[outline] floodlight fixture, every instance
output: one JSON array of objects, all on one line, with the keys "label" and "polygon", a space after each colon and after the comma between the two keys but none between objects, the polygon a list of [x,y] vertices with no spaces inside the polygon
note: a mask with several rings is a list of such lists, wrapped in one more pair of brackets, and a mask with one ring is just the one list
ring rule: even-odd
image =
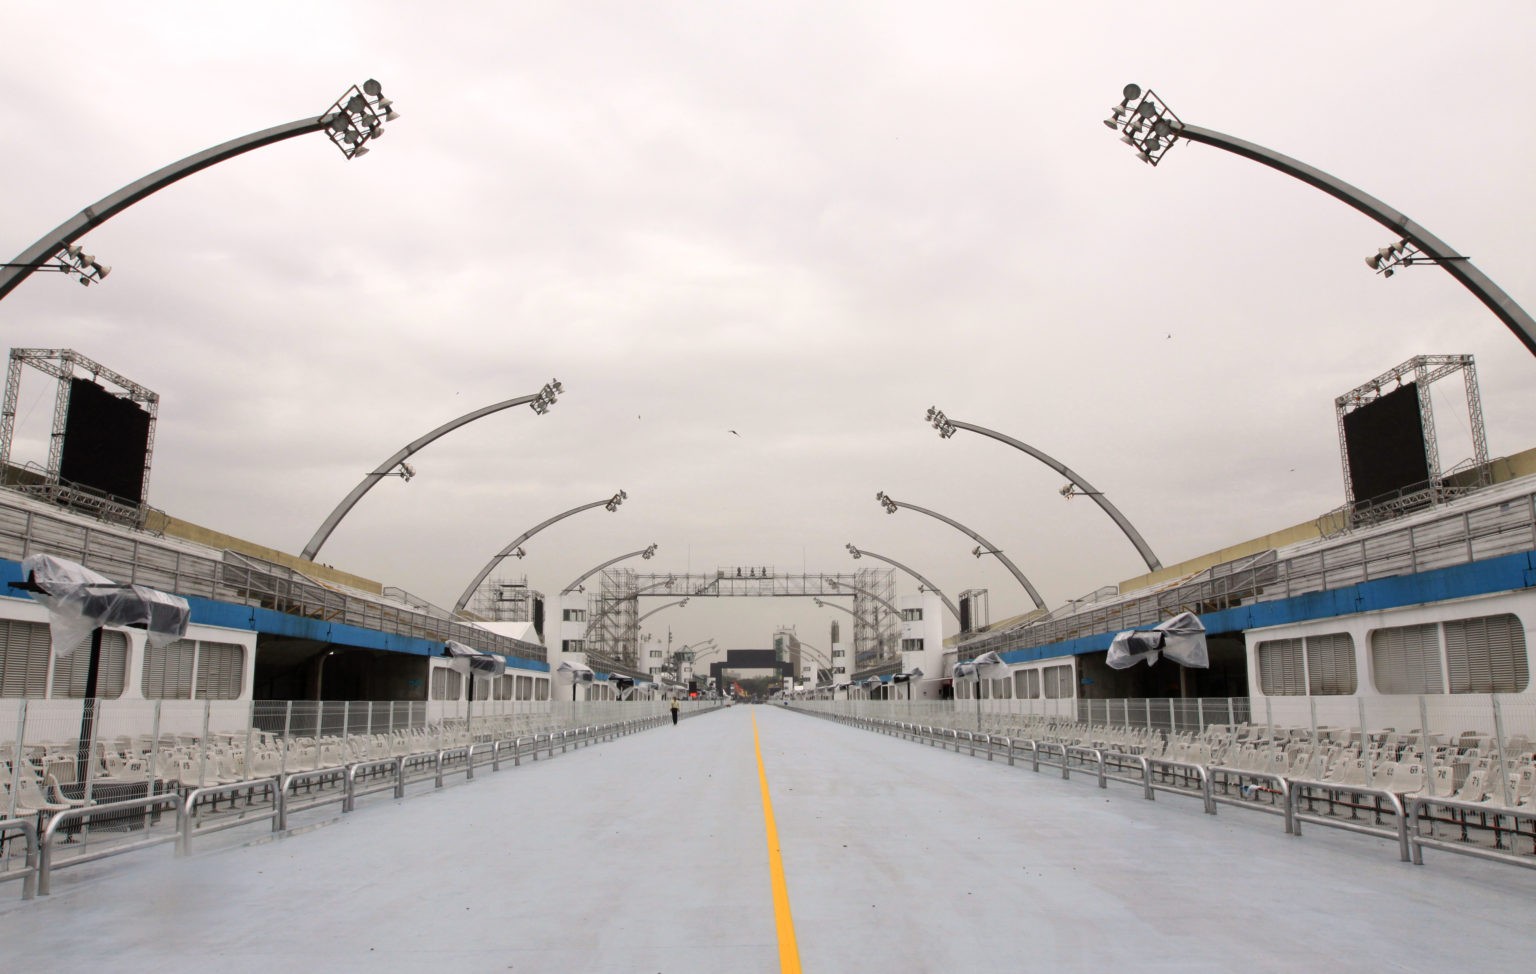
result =
[{"label": "floodlight fixture", "polygon": [[1151,89],[1144,92],[1135,84],[1129,84],[1124,87],[1122,101],[1112,108],[1104,124],[1113,131],[1119,132],[1121,141],[1132,147],[1143,162],[1156,166],[1182,132],[1183,124]]},{"label": "floodlight fixture", "polygon": [[60,248],[51,259],[55,263],[44,263],[35,267],[25,263],[0,263],[0,269],[27,269],[31,272],[53,272],[75,275],[79,284],[86,286],[102,281],[111,273],[111,267],[102,263],[92,255],[85,253],[79,244],[69,244]]},{"label": "floodlight fixture", "polygon": [[883,491],[879,491],[876,496],[878,501],[885,509],[887,513],[893,514],[897,511],[898,507],[897,503]]},{"label": "floodlight fixture", "polygon": [[930,406],[925,417],[941,437],[946,439],[952,437],[957,428],[951,423],[943,412],[935,407]]},{"label": "floodlight fixture", "polygon": [[391,476],[400,477],[403,482],[409,482],[416,474],[415,468],[408,463],[402,460],[395,469],[384,474],[384,476]]},{"label": "floodlight fixture", "polygon": [[604,505],[606,510],[610,512],[615,512],[625,499],[627,499],[627,492],[621,489],[612,496]]},{"label": "floodlight fixture", "polygon": [[321,118],[326,135],[350,161],[368,152],[366,143],[384,135],[384,122],[396,120],[400,116],[394,109],[392,100],[384,98],[381,83],[371,78],[360,88],[354,85],[345,91]]},{"label": "floodlight fixture", "polygon": [[557,379],[552,379],[551,382],[545,384],[529,404],[532,410],[539,415],[543,415],[556,401],[559,395],[564,391],[562,383]]},{"label": "floodlight fixture", "polygon": [[1398,268],[1412,266],[1416,264],[1442,264],[1453,261],[1468,261],[1468,257],[1461,255],[1427,256],[1410,238],[1404,237],[1385,247],[1381,248],[1373,255],[1365,258],[1365,262],[1372,270],[1386,278],[1392,277]]},{"label": "floodlight fixture", "polygon": [[845,547],[849,552],[852,558],[857,559],[861,558],[863,553],[852,543],[845,543]]}]

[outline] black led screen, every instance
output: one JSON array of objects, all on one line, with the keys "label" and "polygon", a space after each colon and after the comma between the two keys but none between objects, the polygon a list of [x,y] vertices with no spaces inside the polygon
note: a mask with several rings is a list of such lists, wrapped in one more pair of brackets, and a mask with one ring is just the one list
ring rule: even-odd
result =
[{"label": "black led screen", "polygon": [[1344,416],[1346,452],[1355,501],[1371,501],[1407,487],[1426,483],[1430,477],[1416,385],[1409,382]]},{"label": "black led screen", "polygon": [[136,505],[142,503],[151,416],[133,400],[115,395],[88,379],[72,378],[71,382],[60,465],[60,479],[106,493],[122,501]]}]

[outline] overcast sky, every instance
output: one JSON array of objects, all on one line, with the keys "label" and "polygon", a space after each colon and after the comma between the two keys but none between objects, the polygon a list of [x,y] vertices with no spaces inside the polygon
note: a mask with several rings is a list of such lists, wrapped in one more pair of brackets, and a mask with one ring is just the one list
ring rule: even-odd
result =
[{"label": "overcast sky", "polygon": [[[562,380],[568,392],[543,418],[522,407],[477,421],[420,452],[415,480],[382,482],[334,532],[319,559],[450,606],[487,560],[522,531],[566,509],[627,489],[619,512],[586,511],[540,533],[508,571],[550,595],[593,565],[656,541],[652,572],[769,565],[780,571],[852,571],[846,541],[914,566],[950,594],[986,587],[994,620],[1031,606],[1012,576],[964,535],[916,512],[883,513],[875,492],[948,514],[1005,550],[1052,606],[1145,570],[1134,548],[1089,499],[1062,500],[1060,474],[1001,443],[967,432],[943,442],[923,420],[928,405],[1035,445],[1103,489],[1168,564],[1318,516],[1344,501],[1333,397],[1420,353],[1475,355],[1491,451],[1496,457],[1536,446],[1536,362],[1505,326],[1439,268],[1417,266],[1384,281],[1361,261],[1393,236],[1349,207],[1275,171],[1213,148],[1180,143],[1154,170],[1099,124],[1127,81],[1155,89],[1182,119],[1303,160],[1393,205],[1466,255],[1526,309],[1536,308],[1533,3],[1135,3],[206,3],[184,3],[15,5],[0,13],[0,249],[7,259],[88,204],[159,167],[233,137],[323,112],[349,85],[377,77],[402,114],[366,157],[349,162],[321,136],[304,136],[212,167],[144,201],[84,238],[113,274],[98,287],[39,273],[0,303],[5,347],[70,347],[161,394],[150,503],[179,517],[295,554],[356,481],[407,442],[460,414]],[[696,601],[646,624],[677,641],[765,647],[777,623],[819,646],[837,613],[802,600]],[[36,374],[23,386],[15,460],[43,459],[52,386]],[[1445,467],[1471,453],[1459,382],[1435,388]]]}]

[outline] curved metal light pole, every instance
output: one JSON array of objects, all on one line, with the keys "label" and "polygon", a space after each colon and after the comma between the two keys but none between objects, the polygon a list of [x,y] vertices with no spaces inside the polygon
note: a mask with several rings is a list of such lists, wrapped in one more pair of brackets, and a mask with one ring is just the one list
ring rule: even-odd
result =
[{"label": "curved metal light pole", "polygon": [[351,86],[325,113],[245,135],[194,154],[139,179],[80,211],[16,256],[11,263],[0,266],[0,300],[34,272],[56,266],[48,263],[56,258],[63,264],[65,251],[77,266],[83,284],[105,277],[109,269],[90,258],[79,262],[79,247],[70,248],[74,241],[131,205],[189,175],[249,151],[312,132],[325,132],[349,160],[367,152],[366,143],[383,135],[383,123],[399,117],[377,81],[369,80],[360,88]]},{"label": "curved metal light pole", "polygon": [[1102,494],[1077,473],[1044,452],[1007,435],[990,429],[949,418],[935,407],[930,407],[925,417],[944,439],[951,437],[956,429],[969,430],[1001,441],[1034,457],[1069,479],[1071,485],[1061,492],[1069,498],[1078,494],[1090,496],[1112,519],[1137,549],[1150,571],[1159,571],[1162,565],[1140,534],[1123,514]]},{"label": "curved metal light pole", "polygon": [[665,609],[676,606],[680,607],[685,606],[688,602],[690,598],[686,597],[683,599],[663,604],[638,617],[636,621],[636,627],[641,622],[653,615]]},{"label": "curved metal light pole", "polygon": [[403,447],[371,472],[345,497],[320,526],[305,547],[300,557],[313,561],[322,546],[343,518],[362,497],[386,476],[398,476],[407,481],[414,475],[414,470],[404,463],[407,458],[442,436],[479,418],[517,405],[530,404],[536,414],[543,415],[564,389],[559,379],[553,379],[537,393],[501,402],[473,411],[439,427]]},{"label": "curved metal light pole", "polygon": [[846,613],[853,617],[858,623],[874,627],[872,623],[860,616],[850,608],[817,597],[813,599],[813,603],[816,607],[833,608]]},{"label": "curved metal light pole", "polygon": [[569,594],[578,589],[585,580],[598,572],[619,562],[637,556],[647,560],[653,557],[657,548],[657,544],[653,543],[646,548],[623,554],[598,565],[583,574],[566,586],[561,591],[562,595]]},{"label": "curved metal light pole", "polygon": [[979,558],[981,554],[994,554],[1008,568],[1030,597],[1037,608],[1042,610],[1046,607],[1039,594],[1031,583],[1011,560],[999,549],[971,529],[944,515],[912,504],[896,501],[882,491],[877,494],[877,499],[885,508],[888,513],[895,513],[898,508],[906,508],[933,517],[953,527],[977,541],[980,547],[973,553]]},{"label": "curved metal light pole", "polygon": [[956,606],[939,588],[926,578],[912,569],[892,559],[866,550],[860,549],[851,543],[844,544],[854,559],[858,559],[864,555],[889,564],[911,575],[929,590],[934,592],[954,616],[958,619],[960,615]]},{"label": "curved metal light pole", "polygon": [[875,600],[899,619],[901,611],[892,603],[871,591],[851,584],[840,582],[833,578],[827,578],[827,584],[835,588],[845,588]]},{"label": "curved metal light pole", "polygon": [[578,506],[547,519],[520,535],[505,547],[486,564],[460,596],[453,609],[455,613],[462,612],[474,592],[500,561],[509,556],[516,554],[521,557],[519,546],[545,528],[574,514],[597,507],[602,506],[611,512],[616,511],[628,494],[621,489],[611,497]]},{"label": "curved metal light pole", "polygon": [[1536,355],[1536,320],[1461,254],[1403,214],[1353,186],[1304,163],[1255,144],[1180,121],[1154,92],[1132,84],[1125,86],[1121,103],[1113,108],[1103,124],[1120,133],[1122,140],[1133,147],[1143,161],[1155,166],[1177,139],[1206,144],[1260,163],[1295,178],[1342,201],[1396,233],[1402,240],[1365,259],[1373,269],[1390,277],[1394,266],[1422,263],[1439,264],[1493,312],[1532,353]]}]

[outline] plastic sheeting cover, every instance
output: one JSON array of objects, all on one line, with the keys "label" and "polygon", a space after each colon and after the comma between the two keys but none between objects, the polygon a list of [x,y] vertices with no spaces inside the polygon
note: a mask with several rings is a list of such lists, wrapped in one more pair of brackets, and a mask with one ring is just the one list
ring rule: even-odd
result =
[{"label": "plastic sheeting cover", "polygon": [[1108,651],[1106,662],[1111,669],[1128,669],[1144,659],[1151,666],[1161,655],[1189,668],[1209,668],[1209,660],[1204,627],[1197,616],[1184,611],[1148,631],[1124,631],[1115,636]]},{"label": "plastic sheeting cover", "polygon": [[445,644],[443,655],[450,658],[450,667],[464,674],[488,678],[498,677],[505,673],[506,667],[505,659],[500,656],[482,651],[449,639]]},{"label": "plastic sheeting cover", "polygon": [[189,620],[189,605],[185,599],[139,585],[123,585],[71,561],[44,554],[34,554],[23,558],[22,573],[42,591],[31,593],[49,612],[51,642],[56,658],[68,657],[97,627],[114,626],[145,629],[150,646],[163,647],[183,637]]}]

